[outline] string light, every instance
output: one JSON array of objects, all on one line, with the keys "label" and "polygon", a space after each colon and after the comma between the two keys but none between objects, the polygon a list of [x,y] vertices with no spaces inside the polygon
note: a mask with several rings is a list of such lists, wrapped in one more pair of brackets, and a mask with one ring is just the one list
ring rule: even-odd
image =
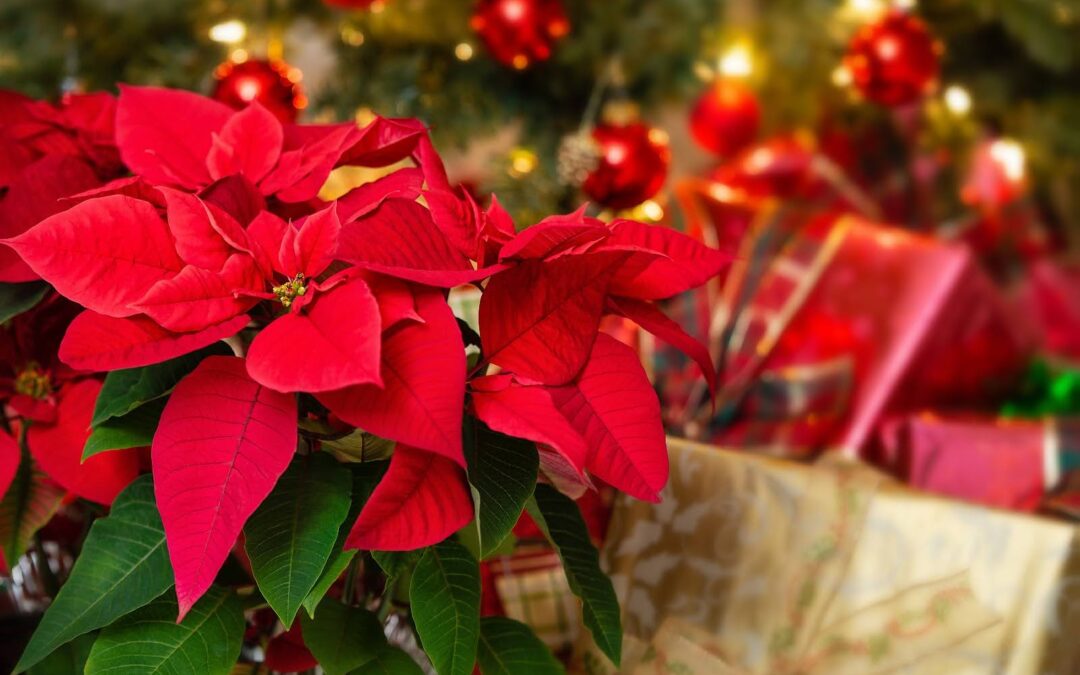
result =
[{"label": "string light", "polygon": [[661,205],[657,202],[653,200],[647,200],[640,205],[642,214],[647,219],[653,222],[659,222],[664,216],[664,211]]},{"label": "string light", "polygon": [[753,72],[752,56],[749,47],[744,43],[739,43],[732,46],[721,55],[718,69],[721,74],[728,77],[747,77]]},{"label": "string light", "polygon": [[365,40],[365,36],[363,32],[354,26],[346,24],[341,29],[341,38],[344,43],[354,47],[362,46]]},{"label": "string light", "polygon": [[1026,158],[1022,146],[1014,140],[1008,139],[999,139],[992,142],[989,148],[989,154],[993,161],[999,165],[1007,179],[1015,183],[1019,183],[1024,179]]},{"label": "string light", "polygon": [[461,61],[467,61],[471,60],[474,54],[474,49],[468,42],[462,42],[455,45],[454,53],[456,58]]},{"label": "string light", "polygon": [[509,155],[510,165],[508,172],[513,178],[520,178],[534,171],[538,164],[538,158],[536,154],[528,149],[519,147],[512,150]]},{"label": "string light", "polygon": [[958,116],[966,115],[970,111],[972,104],[971,97],[967,90],[958,85],[950,85],[944,92],[944,101],[946,106],[950,112]]},{"label": "string light", "polygon": [[839,65],[831,72],[831,80],[834,85],[840,88],[844,88],[848,87],[852,84],[853,78],[851,71],[845,65]]},{"label": "string light", "polygon": [[869,21],[879,16],[887,10],[887,4],[882,0],[849,0],[846,4],[846,13],[855,19],[862,21]]},{"label": "string light", "polygon": [[235,44],[240,42],[246,37],[247,31],[246,25],[241,21],[234,19],[213,25],[209,30],[209,38],[213,41],[226,44]]}]

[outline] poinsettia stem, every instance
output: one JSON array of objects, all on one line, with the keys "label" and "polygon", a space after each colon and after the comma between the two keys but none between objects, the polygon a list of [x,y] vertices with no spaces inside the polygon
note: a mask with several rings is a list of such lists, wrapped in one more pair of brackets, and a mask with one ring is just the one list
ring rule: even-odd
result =
[{"label": "poinsettia stem", "polygon": [[489,363],[486,358],[481,358],[473,368],[469,372],[465,380],[473,379],[472,378],[484,373],[488,367]]},{"label": "poinsettia stem", "polygon": [[360,560],[361,556],[355,555],[347,567],[342,594],[342,598],[347,605],[351,605],[353,597],[355,593],[355,583],[359,568]]},{"label": "poinsettia stem", "polygon": [[60,586],[59,581],[51,568],[43,540],[39,532],[34,534],[34,540],[35,544],[33,554],[34,562],[34,566],[38,568],[38,575],[41,581],[43,590],[50,598],[55,598]]}]

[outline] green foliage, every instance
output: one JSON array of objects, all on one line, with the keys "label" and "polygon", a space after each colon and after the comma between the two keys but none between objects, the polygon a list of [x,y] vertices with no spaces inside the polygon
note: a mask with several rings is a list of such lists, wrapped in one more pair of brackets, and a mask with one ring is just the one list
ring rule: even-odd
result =
[{"label": "green foliage", "polygon": [[367,675],[423,675],[424,671],[404,652],[397,648],[388,646],[377,653],[374,659],[364,664],[363,668],[351,672],[356,675],[362,674]]},{"label": "green foliage", "polygon": [[118,417],[111,417],[93,427],[91,433],[83,449],[83,460],[102,452],[150,445],[159,422],[165,403],[165,399],[158,399],[140,406],[128,413]]},{"label": "green foliage", "polygon": [[49,286],[42,282],[31,282],[27,283],[0,283],[0,323],[4,323],[10,319],[32,308],[42,300],[48,291]]},{"label": "green foliage", "polygon": [[189,354],[161,363],[143,367],[112,371],[107,374],[95,405],[91,426],[96,428],[109,419],[128,415],[138,407],[167,395],[183,377],[189,373],[206,357],[212,355],[227,355],[232,353],[228,346],[220,342]]},{"label": "green foliage", "polygon": [[244,528],[245,545],[259,590],[286,627],[290,627],[297,611],[319,579],[330,556],[341,526],[349,511],[351,479],[348,469],[324,453],[295,457],[272,491],[251,517]]},{"label": "green foliage", "polygon": [[49,521],[60,506],[66,492],[39,470],[24,446],[21,459],[14,478],[0,502],[0,547],[8,564],[13,565],[25,553],[34,534]]},{"label": "green foliage", "polygon": [[116,675],[132,673],[143,675],[194,673],[201,675],[229,675],[239,656],[244,630],[243,607],[233,591],[212,585],[180,623],[175,622],[179,607],[173,594],[167,594],[104,629],[94,644],[86,665],[86,675]]},{"label": "green foliage", "polygon": [[479,634],[480,582],[478,563],[464,547],[452,538],[428,548],[414,570],[410,588],[410,596],[413,618],[425,651],[439,675],[470,675],[475,664]]},{"label": "green foliage", "polygon": [[516,675],[520,673],[528,673],[532,675],[558,675],[566,672],[545,644],[536,637],[528,626],[514,620],[503,617],[486,617],[481,620],[478,659],[482,675]]},{"label": "green foliage", "polygon": [[410,551],[372,551],[370,555],[389,579],[396,579],[419,562],[424,553],[424,549]]},{"label": "green foliage", "polygon": [[331,554],[314,586],[302,604],[310,617],[314,617],[316,609],[333,583],[345,570],[356,554],[356,550],[344,550],[344,543],[358,515],[386,469],[387,462],[373,462],[359,464],[351,468],[352,477],[351,502],[347,516],[339,529],[337,538],[331,549]]},{"label": "green foliage", "polygon": [[603,652],[618,666],[620,660],[622,647],[622,631],[619,606],[611,581],[600,568],[598,552],[591,542],[587,528],[575,502],[549,486],[540,484],[536,488],[534,502],[530,504],[529,513],[558,550],[571,590],[581,599],[584,623]]},{"label": "green foliage", "polygon": [[301,615],[305,644],[316,658],[327,675],[344,675],[370,662],[388,647],[381,623],[374,614],[362,608],[347,606],[334,599],[326,598],[319,606],[314,618]]},{"label": "green foliage", "polygon": [[478,420],[470,418],[466,420],[465,452],[468,465],[468,476],[471,488],[478,527],[479,546],[481,559],[498,550],[516,523],[536,483],[539,463],[537,450],[534,443],[495,432]]},{"label": "green foliage", "polygon": [[155,504],[152,479],[146,474],[136,480],[117,496],[109,515],[94,522],[69,577],[44,615],[21,658],[16,672],[34,666],[60,646],[76,637],[106,626],[128,613],[145,605],[166,591],[174,583],[162,523]]},{"label": "green foliage", "polygon": [[86,634],[76,638],[58,648],[33,667],[27,671],[28,675],[83,675],[86,662],[93,644],[96,638],[95,634]]}]

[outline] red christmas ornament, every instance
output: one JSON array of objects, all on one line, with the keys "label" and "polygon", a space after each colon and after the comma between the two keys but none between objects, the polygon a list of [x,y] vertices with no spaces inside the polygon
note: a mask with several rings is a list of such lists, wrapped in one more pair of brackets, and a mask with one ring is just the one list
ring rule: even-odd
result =
[{"label": "red christmas ornament", "polygon": [[302,75],[299,70],[279,60],[249,60],[237,63],[230,61],[220,64],[213,75],[217,81],[211,97],[236,109],[241,109],[256,100],[283,122],[295,122],[300,109],[306,107],[307,101],[299,84]]},{"label": "red christmas ornament", "polygon": [[666,179],[670,157],[667,140],[663,132],[638,122],[623,125],[601,124],[593,128],[592,137],[598,147],[598,164],[586,177],[581,187],[588,196],[603,206],[614,209],[621,209],[635,206],[654,196],[662,187]]},{"label": "red christmas ornament", "polygon": [[722,156],[727,156],[739,151],[753,141],[758,132],[761,114],[760,106],[754,92],[740,82],[727,79],[717,79],[696,101],[690,115],[690,130],[697,143],[708,150]]},{"label": "red christmas ornament", "polygon": [[731,160],[713,170],[709,177],[714,181],[741,192],[750,198],[808,199],[820,194],[824,186],[812,169],[815,149],[813,140],[804,135],[789,134],[774,137],[749,147]]},{"label": "red christmas ornament", "polygon": [[899,11],[891,11],[879,20],[863,27],[854,36],[844,59],[844,65],[850,73],[855,87],[868,99],[879,104],[892,107],[912,102],[931,91],[936,84],[939,71],[942,48],[929,31],[925,23],[917,18]]},{"label": "red christmas ornament", "polygon": [[521,70],[535,62],[547,60],[551,56],[554,43],[569,32],[570,24],[560,0],[479,0],[471,19],[471,26],[483,42],[493,58],[501,63]]}]

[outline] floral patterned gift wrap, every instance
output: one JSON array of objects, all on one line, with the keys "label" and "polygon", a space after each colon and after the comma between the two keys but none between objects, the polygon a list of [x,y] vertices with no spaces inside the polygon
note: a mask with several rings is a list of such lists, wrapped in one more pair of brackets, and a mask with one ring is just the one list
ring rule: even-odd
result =
[{"label": "floral patterned gift wrap", "polygon": [[916,493],[861,465],[834,461],[810,467],[671,439],[672,475],[659,505],[617,499],[603,554],[622,604],[625,637],[621,667],[617,669],[582,637],[574,664],[583,673],[714,675],[870,675],[874,673],[1064,675],[1080,672],[1080,532],[1067,523],[964,504]]}]

